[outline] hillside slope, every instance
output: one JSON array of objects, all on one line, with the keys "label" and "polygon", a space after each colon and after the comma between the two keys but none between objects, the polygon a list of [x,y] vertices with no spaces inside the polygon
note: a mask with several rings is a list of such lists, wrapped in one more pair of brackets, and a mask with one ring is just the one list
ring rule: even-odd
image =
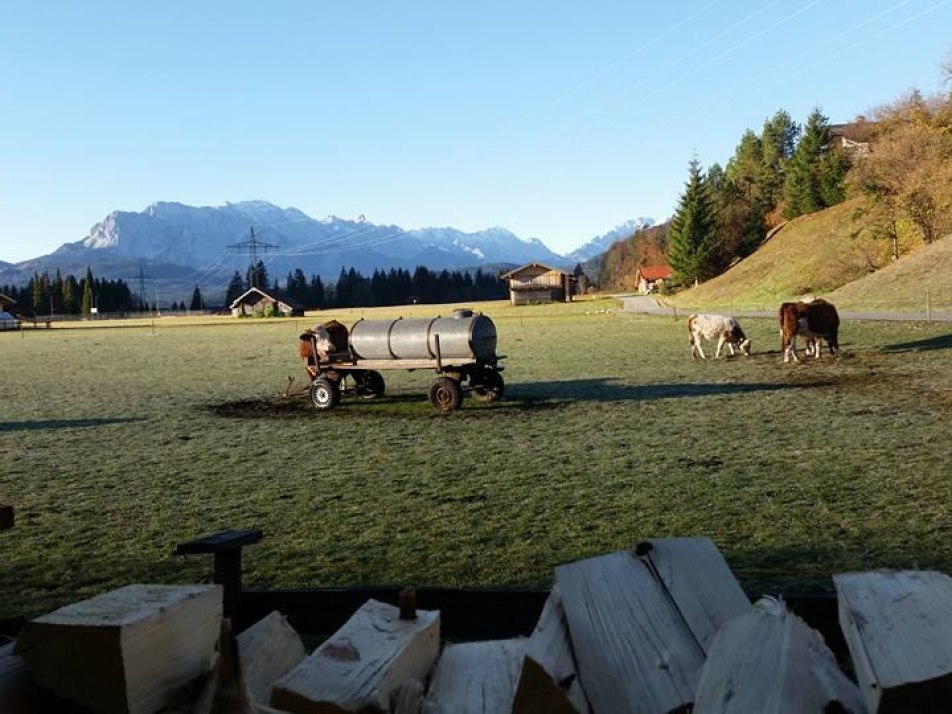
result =
[{"label": "hillside slope", "polygon": [[828,297],[840,308],[894,311],[925,311],[927,302],[935,310],[952,310],[952,236],[948,236],[906,255],[878,271],[837,289]]},{"label": "hillside slope", "polygon": [[874,240],[864,232],[859,238],[850,235],[857,230],[852,216],[858,204],[853,200],[819,212],[791,220],[768,239],[756,252],[716,278],[674,296],[669,300],[676,305],[722,307],[730,305],[754,309],[773,309],[777,303],[807,295],[828,296],[838,288],[869,275],[888,263],[888,246],[885,241]]}]

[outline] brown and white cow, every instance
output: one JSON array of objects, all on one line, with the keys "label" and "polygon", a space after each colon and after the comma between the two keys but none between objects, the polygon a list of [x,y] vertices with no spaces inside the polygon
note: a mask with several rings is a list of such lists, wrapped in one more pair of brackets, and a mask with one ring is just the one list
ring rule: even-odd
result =
[{"label": "brown and white cow", "polygon": [[[821,298],[808,301],[802,301],[794,303],[786,302],[781,305],[778,313],[781,335],[781,346],[785,363],[791,359],[799,361],[796,355],[796,339],[799,334],[808,339],[808,353],[818,359],[821,351],[820,338],[828,343],[830,353],[834,355],[839,351],[838,337],[839,317],[835,306]],[[813,342],[812,350],[809,342],[811,338]]]},{"label": "brown and white cow", "polygon": [[751,346],[751,340],[747,338],[737,321],[732,317],[713,314],[693,314],[688,319],[689,338],[692,349],[692,357],[697,358],[698,354],[702,359],[706,358],[701,346],[702,338],[712,341],[718,341],[714,358],[718,358],[722,347],[726,343],[733,357],[736,349],[746,356],[750,356]]}]

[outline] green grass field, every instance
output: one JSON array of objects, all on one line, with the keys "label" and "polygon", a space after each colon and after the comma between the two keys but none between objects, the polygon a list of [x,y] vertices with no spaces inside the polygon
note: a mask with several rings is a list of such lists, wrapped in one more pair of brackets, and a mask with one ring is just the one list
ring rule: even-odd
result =
[{"label": "green grass field", "polygon": [[[379,401],[347,399],[336,411],[318,412],[304,398],[280,399],[289,375],[305,374],[296,356],[298,332],[332,315],[349,324],[363,311],[324,314],[304,320],[245,320],[212,325],[169,318],[124,329],[59,329],[0,334],[0,501],[16,505],[17,527],[0,534],[0,631],[15,629],[22,618],[126,582],[208,580],[211,568],[207,559],[173,557],[176,543],[225,528],[261,527],[266,540],[244,552],[248,586],[311,586],[368,584],[521,585],[545,583],[558,563],[629,546],[643,537],[710,535],[751,590],[814,589],[829,586],[828,573],[850,568],[907,567],[952,569],[952,466],[948,457],[952,436],[952,336],[948,325],[845,323],[841,332],[844,357],[783,366],[774,321],[744,321],[756,352],[751,359],[691,360],[684,320],[624,314],[607,300],[526,308],[497,303],[480,306],[495,320],[506,365],[507,400],[485,405],[466,400],[462,411],[440,418],[426,402],[430,372],[386,372],[388,395]],[[365,310],[366,317],[412,314],[406,310]],[[412,313],[436,314],[431,306]]]}]

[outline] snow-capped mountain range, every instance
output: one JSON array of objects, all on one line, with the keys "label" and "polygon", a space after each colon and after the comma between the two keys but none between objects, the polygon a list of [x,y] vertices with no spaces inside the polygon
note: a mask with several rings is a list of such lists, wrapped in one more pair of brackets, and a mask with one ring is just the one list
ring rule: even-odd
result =
[{"label": "snow-capped mountain range", "polygon": [[566,255],[566,259],[573,264],[584,262],[607,251],[614,242],[628,238],[640,230],[650,227],[655,224],[654,219],[646,217],[639,217],[622,224],[605,234],[593,238],[579,248]]},{"label": "snow-capped mountain range", "polygon": [[234,270],[245,271],[253,248],[266,265],[271,276],[280,279],[296,268],[334,280],[342,268],[353,268],[367,275],[380,268],[426,266],[431,269],[465,269],[485,265],[542,263],[565,268],[605,250],[615,240],[631,235],[639,226],[650,225],[650,219],[639,218],[594,239],[567,256],[558,255],[536,238],[526,240],[499,226],[470,234],[450,227],[406,230],[394,225],[375,224],[362,218],[350,220],[333,216],[317,220],[295,208],[282,208],[265,201],[251,200],[210,207],[197,207],[171,202],[154,203],[141,212],[115,211],[91,228],[85,239],[65,244],[50,254],[16,264],[0,264],[0,283],[25,282],[34,272],[59,269],[64,273],[83,274],[89,265],[97,277],[133,279],[142,269],[152,277],[190,284],[224,285]]}]

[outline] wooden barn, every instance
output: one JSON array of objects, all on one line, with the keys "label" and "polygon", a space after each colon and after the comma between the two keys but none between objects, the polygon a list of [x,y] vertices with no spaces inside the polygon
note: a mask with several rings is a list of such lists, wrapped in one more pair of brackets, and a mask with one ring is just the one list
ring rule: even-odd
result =
[{"label": "wooden barn", "polygon": [[504,274],[499,279],[509,281],[510,299],[511,305],[521,305],[537,303],[560,302],[571,302],[573,277],[569,274],[557,269],[538,263],[530,263]]},{"label": "wooden barn", "polygon": [[671,267],[665,265],[639,267],[636,273],[636,281],[638,290],[640,294],[648,294],[654,292],[672,273]]},{"label": "wooden barn", "polygon": [[265,314],[270,308],[275,316],[300,317],[304,315],[304,306],[290,297],[267,291],[256,287],[252,287],[232,302],[230,308],[232,315],[237,317],[246,316],[260,316]]}]

